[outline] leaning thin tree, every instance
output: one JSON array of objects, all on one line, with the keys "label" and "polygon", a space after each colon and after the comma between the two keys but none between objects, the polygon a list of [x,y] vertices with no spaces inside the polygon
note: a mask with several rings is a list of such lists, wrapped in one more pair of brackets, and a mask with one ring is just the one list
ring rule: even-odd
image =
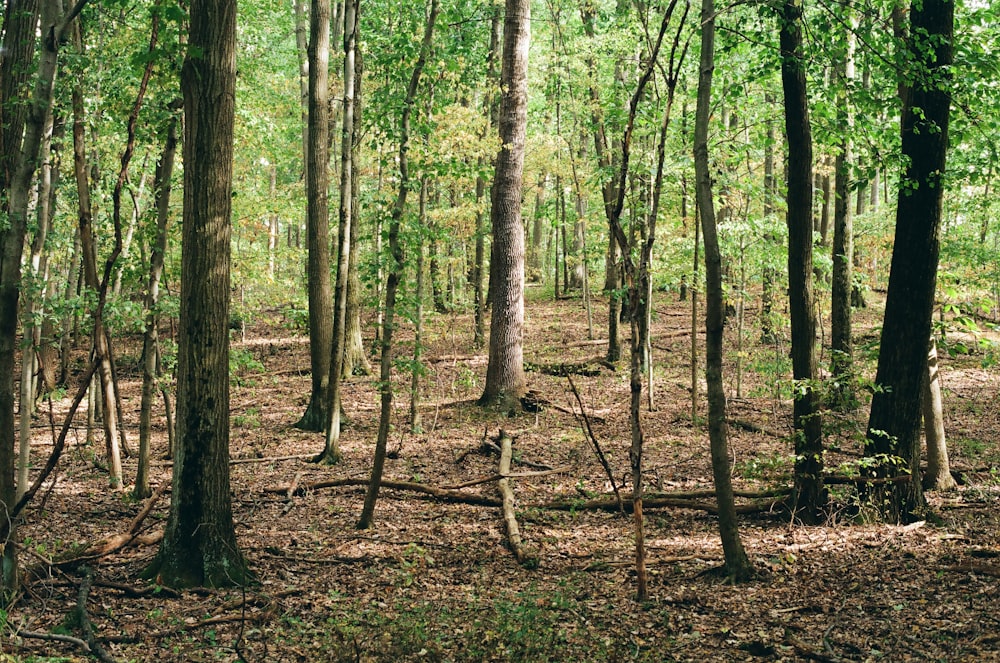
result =
[{"label": "leaning thin tree", "polygon": [[706,274],[705,300],[706,304],[706,381],[708,389],[708,424],[713,474],[719,511],[719,525],[724,554],[724,573],[735,581],[744,581],[754,574],[739,535],[731,477],[726,416],[726,400],[723,381],[723,345],[724,295],[722,283],[722,265],[708,156],[708,133],[711,110],[711,96],[715,49],[715,15],[714,0],[703,0],[701,10],[701,47],[698,92],[694,136],[694,162],[696,177],[696,197],[704,238]]},{"label": "leaning thin tree", "polygon": [[398,156],[399,172],[399,188],[391,214],[388,238],[392,263],[386,285],[386,296],[381,343],[380,378],[379,382],[381,401],[380,419],[371,476],[358,526],[362,530],[371,527],[383,469],[392,414],[393,395],[391,378],[393,338],[396,294],[405,269],[403,248],[400,242],[400,229],[406,209],[406,201],[410,184],[409,163],[408,158],[411,116],[422,73],[431,51],[434,27],[439,11],[438,0],[431,0],[428,16],[418,58],[409,81],[400,121],[400,143]]},{"label": "leaning thin tree", "polygon": [[[610,228],[615,242],[621,251],[631,329],[630,384],[630,417],[631,443],[629,452],[633,490],[633,508],[638,600],[645,601],[648,597],[642,501],[642,470],[644,439],[640,414],[645,356],[649,334],[649,315],[650,271],[660,196],[662,189],[666,138],[675,88],[687,47],[681,41],[688,5],[675,33],[665,74],[667,94],[656,149],[657,166],[652,201],[642,230],[634,229],[627,234],[621,221],[629,172],[632,140],[640,102],[657,66],[661,46],[678,1],[672,0],[666,9],[656,38],[649,46],[648,59],[629,103],[628,118],[622,142],[622,151],[617,188],[617,197],[609,217]],[[634,260],[637,248],[639,260]]]}]

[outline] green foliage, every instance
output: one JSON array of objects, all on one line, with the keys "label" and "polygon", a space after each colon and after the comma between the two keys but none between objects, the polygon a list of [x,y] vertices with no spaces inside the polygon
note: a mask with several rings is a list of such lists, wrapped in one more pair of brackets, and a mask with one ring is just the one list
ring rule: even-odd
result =
[{"label": "green foliage", "polygon": [[246,376],[249,374],[257,374],[265,372],[265,366],[250,352],[243,348],[231,348],[229,356],[230,376],[231,383],[236,386],[253,386],[253,381]]}]

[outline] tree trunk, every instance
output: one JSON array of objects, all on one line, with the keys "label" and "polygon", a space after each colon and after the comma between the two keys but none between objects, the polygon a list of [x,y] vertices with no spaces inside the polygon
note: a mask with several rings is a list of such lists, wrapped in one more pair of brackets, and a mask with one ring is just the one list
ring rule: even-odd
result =
[{"label": "tree trunk", "polygon": [[358,46],[359,0],[348,0],[345,6],[344,53],[344,85],[341,159],[340,202],[339,206],[336,277],[333,304],[333,319],[331,345],[331,362],[329,376],[329,393],[325,445],[323,452],[317,458],[317,462],[334,463],[339,462],[341,456],[339,445],[342,426],[341,389],[345,351],[347,307],[347,296],[352,238],[355,213],[353,192],[355,173],[355,116],[357,87],[360,83],[358,75]]},{"label": "tree trunk", "polygon": [[493,237],[493,258],[490,268],[492,303],[488,367],[484,392],[478,402],[482,405],[499,405],[505,408],[514,406],[526,390],[523,363],[524,278],[525,244],[521,216],[521,200],[527,117],[527,69],[530,34],[530,3],[526,0],[506,0],[501,78],[502,96],[499,121],[499,131],[502,146],[498,154],[492,194],[491,217]]},{"label": "tree trunk", "polygon": [[882,484],[872,491],[873,504],[885,521],[905,521],[918,517],[925,504],[919,474],[920,390],[926,368],[927,348],[935,293],[949,124],[954,4],[948,0],[926,0],[910,9],[910,36],[907,41],[908,59],[918,70],[906,73],[915,82],[904,97],[902,116],[902,155],[908,164],[898,193],[895,238],[876,380],[879,389],[874,393],[869,421],[866,448],[866,455],[898,457],[897,463],[880,463],[878,476],[896,476],[910,472],[910,481]]},{"label": "tree trunk", "polygon": [[[101,280],[97,270],[97,250],[93,224],[88,160],[85,141],[84,98],[80,82],[76,81],[72,89],[74,161],[78,198],[78,217],[82,251],[81,251],[85,285],[103,300]],[[110,484],[114,488],[121,487],[123,482],[116,401],[116,387],[111,367],[110,348],[103,320],[103,307],[100,303],[93,313],[93,346],[98,364],[97,376],[101,385],[101,406]],[[75,47],[80,54],[84,51],[79,23],[73,25],[73,38]]]},{"label": "tree trunk", "polygon": [[814,382],[818,377],[815,333],[816,323],[813,295],[812,224],[812,147],[802,43],[802,5],[796,0],[787,0],[781,5],[780,29],[786,136],[788,144],[787,224],[789,235],[788,263],[793,375],[796,385],[793,409],[796,453],[795,480],[796,490],[795,507],[797,515],[805,521],[814,523],[822,520],[827,497],[823,483],[822,430],[819,399]]},{"label": "tree trunk", "polygon": [[190,7],[189,49],[181,73],[181,88],[184,96],[185,128],[183,144],[184,167],[184,210],[178,351],[178,433],[169,516],[158,555],[146,573],[162,585],[173,587],[245,585],[251,575],[237,545],[232,513],[229,471],[229,332],[233,142],[235,86],[236,0],[191,0]]},{"label": "tree trunk", "polygon": [[696,193],[704,239],[706,276],[706,378],[708,389],[708,422],[713,472],[719,509],[719,530],[724,553],[726,575],[736,581],[745,581],[753,575],[753,568],[747,556],[739,535],[731,477],[726,420],[726,403],[722,372],[724,303],[723,298],[721,260],[708,157],[708,128],[711,111],[711,93],[714,64],[715,13],[714,0],[702,0],[701,13],[701,56],[694,142],[694,159],[696,174]]},{"label": "tree trunk", "polygon": [[[855,75],[854,57],[855,39],[853,31],[849,31],[845,38],[845,56],[836,68],[839,78],[837,111],[839,123],[844,129],[840,137],[840,149],[835,160],[835,201],[832,255],[831,314],[831,363],[830,370],[833,380],[831,392],[831,406],[841,410],[852,409],[856,404],[856,395],[854,390],[851,294],[853,285],[853,223],[850,196],[850,172],[852,158],[852,132],[855,118],[849,104],[848,89],[853,83]],[[848,19],[853,27],[856,23],[852,13]]]},{"label": "tree trunk", "polygon": [[329,211],[329,104],[330,0],[312,0],[309,22],[309,38],[307,63],[308,73],[308,102],[307,123],[308,143],[304,148],[306,157],[307,221],[307,266],[310,348],[311,390],[309,403],[305,412],[295,426],[304,430],[317,432],[326,430],[329,419],[333,311],[330,269]]},{"label": "tree trunk", "polygon": [[927,371],[922,390],[922,411],[927,451],[927,470],[923,477],[922,484],[924,489],[930,491],[949,491],[957,489],[957,485],[951,474],[944,426],[940,379],[936,342],[931,337],[927,363]]},{"label": "tree trunk", "polygon": [[400,120],[400,142],[398,160],[400,175],[398,192],[391,214],[388,238],[392,262],[386,285],[385,317],[381,342],[380,375],[380,418],[371,476],[358,526],[359,530],[372,527],[375,508],[381,480],[392,414],[393,390],[391,381],[392,357],[392,341],[394,329],[395,303],[398,288],[404,273],[404,255],[399,235],[406,207],[406,200],[410,182],[408,158],[410,127],[410,117],[422,73],[431,50],[434,26],[439,12],[438,0],[430,0],[430,7],[421,46],[420,53],[411,75]]},{"label": "tree trunk", "polygon": [[149,278],[146,296],[146,323],[143,344],[143,370],[140,409],[138,465],[133,495],[138,500],[148,498],[152,493],[149,480],[150,440],[151,431],[152,407],[155,395],[158,372],[157,360],[158,356],[159,290],[167,244],[171,182],[177,143],[177,117],[172,117],[168,122],[166,138],[162,154],[156,166],[154,178],[154,195],[157,214],[155,236],[151,252]]}]

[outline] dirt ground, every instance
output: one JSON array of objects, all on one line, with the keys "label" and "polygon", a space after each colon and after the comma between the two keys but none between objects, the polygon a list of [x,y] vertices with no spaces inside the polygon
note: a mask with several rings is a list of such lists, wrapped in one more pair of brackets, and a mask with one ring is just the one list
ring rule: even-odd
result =
[{"label": "dirt ground", "polygon": [[[525,348],[529,386],[544,403],[540,412],[510,416],[477,408],[488,359],[471,346],[471,319],[466,315],[432,316],[427,322],[421,433],[407,432],[409,374],[398,373],[395,421],[384,479],[441,488],[485,480],[454,491],[496,499],[497,457],[481,447],[502,428],[514,435],[514,473],[533,474],[512,480],[521,532],[532,561],[520,566],[506,545],[500,509],[383,487],[372,530],[356,530],[364,491],[360,485],[308,489],[289,498],[285,489],[338,479],[367,480],[378,420],[374,377],[351,377],[346,387],[342,464],[320,467],[302,458],[322,449],[322,436],[292,428],[308,401],[308,340],[277,311],[256,316],[249,329],[232,395],[232,481],[238,540],[259,582],[244,589],[177,593],[145,584],[138,577],[157,550],[138,541],[113,554],[85,562],[92,579],[86,612],[109,657],[117,661],[792,661],[1000,661],[1000,457],[997,370],[983,368],[983,354],[942,358],[947,429],[954,466],[964,482],[955,493],[930,496],[937,521],[900,526],[857,524],[853,488],[834,485],[830,521],[819,528],[795,524],[777,507],[741,517],[742,538],[760,577],[747,585],[726,585],[710,572],[722,562],[715,517],[703,508],[649,508],[646,529],[651,571],[650,601],[635,602],[632,518],[617,512],[583,508],[586,500],[607,495],[612,487],[577,419],[567,379],[546,373],[585,363],[597,374],[573,376],[618,484],[628,480],[628,363],[615,372],[598,364],[606,345],[590,341],[580,300],[550,301],[532,288],[527,313]],[[124,531],[143,505],[107,487],[102,442],[88,446],[79,423],[50,486],[25,515],[23,563],[29,568],[24,595],[8,614],[2,640],[5,660],[64,661],[88,659],[81,646],[18,633],[82,635],[72,618],[85,568],[70,562],[83,547]],[[646,483],[650,496],[711,489],[707,432],[691,422],[689,303],[659,292],[653,329],[655,410],[642,413],[646,438]],[[736,324],[729,325],[727,378],[734,479],[738,490],[763,491],[787,486],[792,465],[786,343],[761,347],[757,328],[747,320],[743,353],[736,353]],[[857,462],[867,408],[828,420],[831,468]],[[125,339],[117,345],[130,441],[136,444],[139,397],[136,341]],[[35,459],[45,458],[53,446],[45,410],[36,422]],[[141,528],[143,537],[162,531],[169,495],[160,498]],[[859,323],[859,356],[873,339],[870,308]],[[153,488],[169,480],[170,466],[160,459],[153,470]],[[596,301],[595,336],[603,339],[606,303]],[[161,411],[154,441],[158,459],[167,447]],[[54,420],[59,425],[66,402],[56,402]],[[401,357],[413,351],[404,330]],[[126,460],[126,476],[134,476],[135,458]],[[742,371],[737,392],[736,359]]]}]

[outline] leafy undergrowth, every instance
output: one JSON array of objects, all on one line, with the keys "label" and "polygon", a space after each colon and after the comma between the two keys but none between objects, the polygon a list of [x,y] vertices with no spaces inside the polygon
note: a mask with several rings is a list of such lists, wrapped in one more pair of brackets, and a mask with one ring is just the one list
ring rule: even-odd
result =
[{"label": "leafy undergrowth", "polygon": [[[139,574],[155,553],[155,545],[129,547],[88,563],[95,577],[86,608],[101,643],[116,661],[813,661],[1000,660],[1000,617],[997,613],[1000,516],[998,378],[970,356],[943,360],[945,407],[954,465],[965,479],[958,492],[931,497],[937,521],[903,526],[857,524],[853,491],[838,485],[829,522],[823,527],[796,526],[778,509],[742,517],[743,539],[760,576],[749,585],[726,585],[710,572],[722,562],[714,517],[702,509],[667,507],[646,512],[651,575],[650,602],[634,601],[632,520],[628,515],[585,509],[586,500],[609,494],[610,483],[571,409],[573,400],[559,369],[590,367],[574,379],[617,483],[625,482],[628,463],[628,376],[599,365],[605,346],[587,341],[586,318],[578,301],[530,302],[525,349],[531,389],[549,406],[513,417],[477,408],[487,358],[470,347],[471,321],[465,316],[435,316],[428,321],[422,432],[408,433],[407,375],[398,375],[397,407],[385,479],[440,488],[486,480],[460,490],[495,498],[497,458],[479,447],[502,427],[515,435],[515,472],[534,475],[513,479],[523,540],[537,564],[522,568],[506,547],[498,508],[443,501],[411,491],[383,489],[373,530],[355,530],[363,493],[358,485],[310,489],[311,484],[336,479],[366,479],[378,421],[374,378],[350,378],[344,404],[349,423],[342,440],[343,463],[327,468],[301,458],[322,448],[322,437],[291,428],[308,402],[308,346],[303,337],[262,320],[241,344],[233,387],[232,481],[239,542],[259,581],[246,589],[174,593],[142,584]],[[17,636],[17,632],[81,634],[67,617],[77,605],[82,569],[48,562],[75,556],[82,547],[125,530],[142,505],[108,489],[99,465],[103,443],[88,446],[79,430],[62,459],[56,483],[27,514],[22,559],[29,568],[24,596],[5,618],[3,648],[10,661],[82,661],[86,653],[75,644]],[[654,321],[655,411],[645,413],[647,486],[652,495],[711,488],[706,431],[690,422],[688,310],[663,296]],[[791,466],[786,345],[748,348],[737,396],[734,364],[728,370],[734,479],[739,490],[759,491],[786,486]],[[858,460],[865,410],[829,419],[830,466],[848,468]],[[119,343],[126,415],[133,439],[139,399],[137,376],[128,358],[134,340]],[[167,500],[162,498],[144,524],[144,535],[162,530]],[[42,458],[51,448],[51,437],[40,421],[33,453]],[[154,467],[153,486],[169,480],[169,464]],[[161,455],[167,440],[161,423],[154,442]],[[290,499],[283,490],[294,481],[306,490]],[[553,500],[569,504],[562,511],[547,507]],[[540,474],[539,464],[560,470]]]}]

